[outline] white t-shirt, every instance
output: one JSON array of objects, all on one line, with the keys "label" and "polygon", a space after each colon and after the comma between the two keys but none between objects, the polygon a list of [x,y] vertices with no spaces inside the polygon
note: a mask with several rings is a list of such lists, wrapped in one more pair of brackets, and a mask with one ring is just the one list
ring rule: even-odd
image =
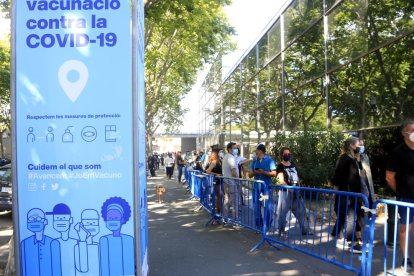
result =
[{"label": "white t-shirt", "polygon": [[232,174],[232,169],[236,169],[236,172],[237,176],[239,175],[238,168],[236,161],[236,159],[232,154],[228,153],[223,157],[222,168],[223,176],[226,177],[234,177]]},{"label": "white t-shirt", "polygon": [[171,157],[167,157],[165,160],[166,167],[173,167],[174,163],[174,159]]}]

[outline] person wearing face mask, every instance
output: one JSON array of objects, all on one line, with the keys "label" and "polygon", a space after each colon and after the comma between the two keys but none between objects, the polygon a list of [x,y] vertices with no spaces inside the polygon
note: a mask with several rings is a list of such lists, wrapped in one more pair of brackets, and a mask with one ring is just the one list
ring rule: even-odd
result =
[{"label": "person wearing face mask", "polygon": [[92,239],[100,232],[99,223],[99,215],[97,210],[91,209],[87,209],[82,211],[81,216],[81,222],[75,225],[75,229],[78,233],[79,241],[75,248],[76,275],[100,275],[99,264],[99,244]]},{"label": "person wearing face mask", "polygon": [[60,250],[60,246],[59,242],[44,234],[45,227],[48,223],[48,222],[42,209],[34,208],[27,213],[27,229],[34,234],[21,242],[21,275],[26,276],[57,275],[62,275]]},{"label": "person wearing face mask", "polygon": [[[358,193],[362,193],[374,199],[374,194],[371,173],[369,166],[361,155],[361,140],[356,137],[349,137],[344,143],[342,153],[337,161],[334,176],[332,182],[335,190]],[[345,196],[335,196],[335,210],[337,218],[331,234],[337,241],[337,247],[343,248],[344,244],[346,248],[355,253],[362,253],[362,248],[361,231],[364,225],[364,214],[361,208],[362,202],[352,197],[347,200]],[[347,241],[345,244],[343,238]],[[345,232],[345,238],[343,232]]]},{"label": "person wearing face mask", "polygon": [[69,206],[63,203],[60,203],[55,205],[52,212],[47,212],[46,215],[53,215],[53,227],[61,236],[55,240],[59,242],[61,251],[60,255],[63,261],[62,264],[62,276],[70,276],[75,275],[75,265],[74,250],[75,246],[78,242],[78,240],[71,237],[70,233],[71,227],[73,223],[73,218]]},{"label": "person wearing face mask", "polygon": [[[306,208],[303,199],[298,191],[280,190],[277,211],[278,222],[277,220],[279,234],[284,233],[287,213],[291,211],[295,216],[303,235],[313,235],[309,228],[312,224],[309,222]],[[277,175],[280,185],[300,186],[300,182],[296,165],[292,162],[292,155],[290,149],[286,147],[282,147],[280,151],[280,156],[282,160],[277,166],[276,171],[277,171]]]},{"label": "person wearing face mask", "polygon": [[111,197],[104,202],[101,209],[101,215],[105,222],[106,228],[112,233],[101,237],[99,241],[100,247],[100,267],[101,275],[115,276],[122,275],[135,275],[134,258],[134,239],[132,236],[122,233],[122,227],[127,223],[131,216],[131,208],[129,204],[125,199],[118,197]]},{"label": "person wearing face mask", "polygon": [[[389,186],[397,195],[397,200],[410,203],[414,203],[414,121],[407,121],[402,124],[401,129],[401,133],[403,137],[403,142],[394,149],[391,154],[388,161],[386,173],[386,179]],[[407,208],[401,207],[397,209],[400,216],[399,239],[401,251],[403,256],[402,267],[403,269],[405,266],[405,262],[407,262],[407,273],[413,273],[413,266],[409,256],[404,255],[406,248],[410,248],[409,244],[406,244],[406,235],[410,235],[406,231],[407,218],[408,216],[409,232],[412,232],[412,227],[414,208],[410,208],[409,217]]]},{"label": "person wearing face mask", "polygon": [[[264,144],[259,144],[256,148],[256,157],[251,163],[249,174],[249,177],[254,177],[255,180],[260,180],[264,182],[266,186],[271,185],[272,183],[272,177],[275,177],[277,174],[276,169],[276,165],[273,159],[266,155],[266,148]],[[262,207],[263,203],[259,200],[261,195],[266,193],[263,186],[255,182],[252,189],[255,220],[256,227],[260,228],[264,226],[263,225],[264,220],[261,214]],[[267,225],[270,225],[270,212],[267,215]]]},{"label": "person wearing face mask", "polygon": [[229,218],[230,209],[234,210],[233,211],[233,218],[236,219],[238,218],[239,201],[239,188],[238,182],[230,178],[238,178],[239,173],[235,157],[233,152],[236,150],[236,143],[230,142],[226,146],[227,153],[224,157],[222,163],[222,171],[225,178],[223,181],[224,202],[223,207],[223,215],[224,219],[223,223],[225,224],[227,219]]}]

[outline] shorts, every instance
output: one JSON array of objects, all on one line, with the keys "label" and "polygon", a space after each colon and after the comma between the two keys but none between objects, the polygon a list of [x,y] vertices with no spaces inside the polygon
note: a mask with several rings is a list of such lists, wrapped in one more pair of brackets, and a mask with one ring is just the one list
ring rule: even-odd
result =
[{"label": "shorts", "polygon": [[[410,208],[401,206],[398,206],[398,213],[400,217],[400,223],[405,225],[407,221],[408,208],[410,210],[409,212],[409,216],[408,220],[410,225],[413,221],[414,215],[414,208]],[[401,198],[397,200],[400,201],[408,203],[414,203],[414,199],[407,199]]]}]

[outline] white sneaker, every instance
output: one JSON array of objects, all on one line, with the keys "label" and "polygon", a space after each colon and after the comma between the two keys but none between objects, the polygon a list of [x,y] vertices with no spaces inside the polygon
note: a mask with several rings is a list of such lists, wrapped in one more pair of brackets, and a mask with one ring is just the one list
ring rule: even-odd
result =
[{"label": "white sneaker", "polygon": [[344,238],[340,238],[342,239],[336,239],[336,248],[341,249],[347,250],[349,248],[348,243]]}]

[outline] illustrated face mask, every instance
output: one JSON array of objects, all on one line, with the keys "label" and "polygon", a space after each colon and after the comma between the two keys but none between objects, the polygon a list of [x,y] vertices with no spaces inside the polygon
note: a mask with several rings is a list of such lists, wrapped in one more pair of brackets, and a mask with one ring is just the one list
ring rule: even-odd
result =
[{"label": "illustrated face mask", "polygon": [[106,227],[111,231],[115,231],[120,230],[121,226],[121,221],[119,220],[112,220],[110,221],[106,221]]}]

